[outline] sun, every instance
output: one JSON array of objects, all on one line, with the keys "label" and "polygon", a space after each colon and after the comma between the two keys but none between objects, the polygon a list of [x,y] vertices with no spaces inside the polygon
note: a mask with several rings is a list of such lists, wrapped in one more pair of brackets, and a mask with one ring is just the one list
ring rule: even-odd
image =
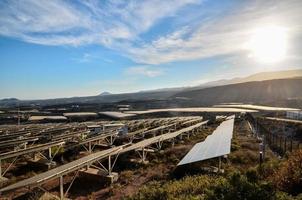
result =
[{"label": "sun", "polygon": [[264,27],[256,29],[252,32],[252,35],[249,42],[248,43],[248,48],[251,52],[250,56],[254,58],[258,61],[266,63],[273,63],[282,61],[285,58],[287,49],[287,33],[286,28],[278,26],[266,26],[268,27]]}]

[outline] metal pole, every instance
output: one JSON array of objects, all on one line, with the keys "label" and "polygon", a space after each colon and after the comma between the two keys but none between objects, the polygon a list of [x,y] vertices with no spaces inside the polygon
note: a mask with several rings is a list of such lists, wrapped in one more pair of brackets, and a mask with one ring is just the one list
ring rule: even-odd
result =
[{"label": "metal pole", "polygon": [[91,142],[88,143],[89,147],[89,153],[93,152],[92,151],[91,144]]},{"label": "metal pole", "polygon": [[64,199],[64,195],[63,184],[63,176],[60,176],[60,199],[63,200]]},{"label": "metal pole", "polygon": [[109,154],[108,161],[108,175],[111,175],[111,157]]},{"label": "metal pole", "polygon": [[221,157],[220,155],[219,159],[218,172],[222,171],[221,170]]},{"label": "metal pole", "polygon": [[143,147],[142,152],[142,163],[146,162],[145,161],[145,151]]},{"label": "metal pole", "polygon": [[52,157],[51,147],[49,148],[48,149],[48,156],[50,160]]}]

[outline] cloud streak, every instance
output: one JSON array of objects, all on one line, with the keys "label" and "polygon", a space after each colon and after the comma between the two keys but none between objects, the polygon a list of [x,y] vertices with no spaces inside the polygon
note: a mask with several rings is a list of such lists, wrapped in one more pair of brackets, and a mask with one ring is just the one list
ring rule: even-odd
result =
[{"label": "cloud streak", "polygon": [[6,36],[19,38],[28,42],[46,45],[71,45],[100,44],[109,47],[113,46],[113,43],[124,41],[131,41],[137,37],[140,33],[146,31],[160,19],[174,14],[179,9],[189,4],[193,3],[193,0],[175,1],[177,0],[163,1],[158,0],[146,1],[129,1],[129,3],[117,0],[115,1],[63,1],[55,0],[51,1],[43,0],[39,1],[35,0],[30,0],[22,1],[12,0],[10,1],[4,1],[0,2],[0,34]]},{"label": "cloud streak", "polygon": [[[175,0],[163,1],[159,0],[143,1],[134,0],[130,1],[115,0],[109,1],[64,1],[30,0],[24,1],[11,0],[0,2],[0,34],[4,36],[13,37],[29,42],[46,45],[67,45],[76,46],[94,44],[98,44],[117,51],[138,63],[151,65],[187,60],[194,60],[224,55],[241,54],[247,53],[244,45],[249,38],[254,27],[270,24],[287,25],[293,36],[301,35],[301,28],[302,14],[301,10],[302,2],[298,0],[284,1],[250,1],[243,3],[224,14],[215,14],[205,19],[196,19],[191,23],[198,25],[184,24],[180,23],[168,32],[146,41],[142,34],[146,33],[159,22],[169,17],[182,22],[185,16],[179,15],[179,11],[189,6],[199,6],[202,13],[204,8],[199,0],[187,0],[179,1]],[[151,77],[153,73],[147,73],[145,68],[134,69],[132,71]]]},{"label": "cloud streak", "polygon": [[159,69],[155,69],[150,67],[151,66],[136,66],[128,68],[127,68],[125,72],[128,75],[133,76],[137,76],[137,75],[141,76],[145,76],[151,78],[156,77],[162,75],[163,75],[163,70]]}]

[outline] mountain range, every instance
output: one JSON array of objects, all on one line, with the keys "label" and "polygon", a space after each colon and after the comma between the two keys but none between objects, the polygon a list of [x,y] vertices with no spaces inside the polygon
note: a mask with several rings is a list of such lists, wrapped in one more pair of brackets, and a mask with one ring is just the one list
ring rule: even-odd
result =
[{"label": "mountain range", "polygon": [[302,98],[302,70],[289,70],[283,71],[263,72],[240,78],[219,80],[206,83],[193,87],[168,88],[146,91],[132,93],[112,94],[108,92],[103,92],[100,94],[95,96],[64,98],[59,98],[40,100],[20,100],[13,98],[0,100],[0,107],[7,107],[19,104],[24,105],[39,105],[43,106],[48,105],[87,103],[111,103],[123,101],[129,102],[138,101],[151,101],[155,100],[164,101],[184,101],[188,105],[192,104],[205,105],[228,102],[266,102],[276,100],[283,100],[291,98]]}]

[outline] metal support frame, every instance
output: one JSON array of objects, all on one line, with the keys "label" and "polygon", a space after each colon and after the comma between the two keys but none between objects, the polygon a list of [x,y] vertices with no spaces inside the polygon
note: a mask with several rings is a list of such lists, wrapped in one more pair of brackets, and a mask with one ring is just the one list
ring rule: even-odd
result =
[{"label": "metal support frame", "polygon": [[64,198],[64,192],[63,183],[64,185],[63,179],[63,175],[59,177],[60,187],[60,199],[63,200]]},{"label": "metal support frame", "polygon": [[52,147],[48,148],[48,158],[50,159],[52,156],[51,148]]},{"label": "metal support frame", "polygon": [[[108,175],[112,175],[112,171],[115,165],[117,160],[120,153],[119,151],[115,156],[114,160],[112,160],[112,156],[114,155],[108,155],[108,169],[98,160],[96,161],[100,164],[101,168],[98,167],[93,165],[95,167],[101,170],[102,167],[108,174]],[[74,176],[69,186],[65,192],[65,195],[64,192],[64,175],[59,176],[60,190],[60,197],[62,200],[66,194],[67,196],[67,194],[75,180],[79,172],[79,169]],[[146,148],[145,146],[140,149],[135,150],[137,151],[143,162],[146,160],[147,153],[149,152]],[[152,143],[156,145],[157,145],[158,149],[162,148],[163,140],[159,140],[155,143]],[[61,144],[60,146],[54,155],[49,155],[50,158],[51,156],[51,161],[54,157],[59,151],[62,146]],[[221,157],[219,157],[219,170],[221,167]],[[175,138],[171,138],[170,141],[172,141],[174,146],[174,144]],[[16,161],[18,157],[16,157],[12,164],[11,163],[9,167]],[[0,158],[0,176],[1,174],[1,160]],[[49,154],[51,154],[51,148],[47,149],[50,151]],[[111,135],[111,141],[116,138],[113,138]],[[93,163],[88,163],[87,166],[91,165]],[[195,132],[194,128],[191,132],[193,133]],[[89,149],[93,150],[93,147],[89,147]],[[47,157],[41,153],[41,152],[37,152],[44,156]],[[171,130],[172,129],[169,129],[169,133]],[[142,153],[139,152],[141,149]],[[8,170],[7,168],[4,173]]]},{"label": "metal support frame", "polygon": [[0,178],[4,176],[6,173],[17,160],[18,158],[18,156],[16,157],[15,158],[3,172],[2,174],[2,162],[0,158]]},{"label": "metal support frame", "polygon": [[157,148],[157,150],[160,150],[162,147],[163,141],[159,140],[156,144]]},{"label": "metal support frame", "polygon": [[130,136],[132,137],[128,137],[128,142],[131,143],[133,142],[134,138],[134,136]]},{"label": "metal support frame", "polygon": [[64,144],[60,144],[59,147],[53,155],[52,156],[51,150],[51,146],[49,149],[49,156],[48,154],[49,158],[49,160],[48,158],[49,162],[52,162],[54,158],[58,153],[62,147],[63,145]]},{"label": "metal support frame", "polygon": [[173,138],[171,139],[172,149],[175,145],[175,138]]},{"label": "metal support frame", "polygon": [[23,142],[25,143],[21,143],[15,146],[14,147],[14,151],[16,151],[22,149],[26,149],[27,147],[27,143],[29,142]]},{"label": "metal support frame", "polygon": [[37,187],[45,192],[49,192],[40,185],[38,186]]},{"label": "metal support frame", "polygon": [[88,152],[89,152],[89,148],[88,150],[85,145],[82,144],[81,146]]},{"label": "metal support frame", "polygon": [[97,161],[102,168],[103,169],[101,169],[97,167],[97,169],[102,170],[104,170],[108,175],[112,175],[112,172],[115,165],[118,157],[120,153],[119,151],[117,154],[118,155],[116,155],[114,160],[112,164],[111,156],[112,157],[110,154],[108,157],[108,168],[107,168],[99,161]]},{"label": "metal support frame", "polygon": [[47,154],[48,154],[47,156],[42,153],[42,151],[38,151],[33,153],[34,161],[35,159],[36,154],[37,154],[44,158],[44,159],[50,161],[48,162],[52,162],[54,158],[58,153],[62,147],[64,145],[62,144],[61,144],[57,146],[59,146],[59,147],[54,154],[52,154],[51,149],[51,147],[50,147],[47,149],[43,150],[43,151],[47,150],[48,151]]},{"label": "metal support frame", "polygon": [[73,177],[73,178],[67,189],[64,194],[64,197],[67,196],[68,193],[75,180],[78,175],[79,171],[77,171]]},{"label": "metal support frame", "polygon": [[139,150],[136,150],[136,151],[140,157],[142,162],[145,162],[147,154],[146,150],[145,152],[145,147],[143,147],[140,149],[142,152],[143,153],[139,153]]},{"label": "metal support frame", "polygon": [[92,141],[91,141],[89,142],[88,143],[88,148],[84,145],[86,144],[81,144],[81,145],[90,155],[92,153],[96,145],[97,144],[92,144]]},{"label": "metal support frame", "polygon": [[91,153],[92,153],[92,149],[91,142],[88,142],[88,152]]},{"label": "metal support frame", "polygon": [[109,145],[113,145],[113,144],[116,139],[116,137],[112,135],[109,136],[110,139],[108,141],[108,138],[105,138],[105,140]]},{"label": "metal support frame", "polygon": [[192,131],[187,133],[187,139],[191,138],[190,137],[190,135],[193,131],[192,129]]}]

